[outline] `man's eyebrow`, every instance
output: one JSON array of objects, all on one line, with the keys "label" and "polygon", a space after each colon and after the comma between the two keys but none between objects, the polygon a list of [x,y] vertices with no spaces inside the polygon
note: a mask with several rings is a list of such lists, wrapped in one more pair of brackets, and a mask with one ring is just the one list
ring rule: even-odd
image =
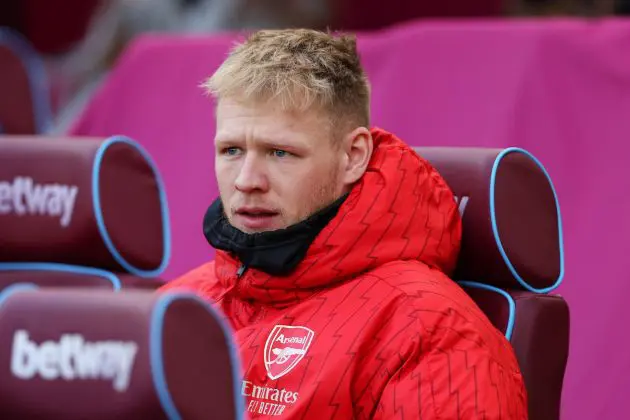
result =
[{"label": "man's eyebrow", "polygon": [[234,143],[241,142],[241,139],[238,137],[234,137],[226,135],[219,135],[215,136],[214,141],[217,144],[230,143]]},{"label": "man's eyebrow", "polygon": [[[255,142],[264,147],[273,148],[302,149],[309,147],[302,142],[291,141],[288,137],[274,137],[260,136],[255,138]],[[217,135],[215,138],[215,145],[234,144],[240,144],[244,143],[244,139],[227,135]]]},{"label": "man's eyebrow", "polygon": [[256,141],[266,146],[285,146],[289,147],[292,143],[285,138],[279,137],[274,138],[266,137],[259,137]]}]

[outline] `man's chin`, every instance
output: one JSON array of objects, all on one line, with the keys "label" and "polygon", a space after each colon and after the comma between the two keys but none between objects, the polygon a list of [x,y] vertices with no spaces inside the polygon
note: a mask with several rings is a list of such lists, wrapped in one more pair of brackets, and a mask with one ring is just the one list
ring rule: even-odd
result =
[{"label": "man's chin", "polygon": [[237,229],[247,234],[254,234],[268,232],[285,229],[284,225],[280,220],[276,220],[280,216],[266,217],[251,217],[239,216],[237,215],[230,220],[230,224]]},{"label": "man's chin", "polygon": [[276,229],[253,229],[245,227],[241,225],[238,225],[232,224],[232,226],[243,233],[248,234],[256,234],[268,232],[275,230]]}]

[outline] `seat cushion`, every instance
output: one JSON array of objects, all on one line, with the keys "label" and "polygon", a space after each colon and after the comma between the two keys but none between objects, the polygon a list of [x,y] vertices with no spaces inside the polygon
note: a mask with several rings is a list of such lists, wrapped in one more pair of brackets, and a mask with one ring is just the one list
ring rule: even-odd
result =
[{"label": "seat cushion", "polygon": [[553,184],[542,163],[525,150],[516,148],[498,149],[484,148],[424,147],[415,149],[419,154],[430,162],[446,180],[456,197],[462,217],[462,246],[455,275],[455,280],[473,280],[506,289],[523,290],[540,293],[547,293],[558,287],[564,275],[564,261],[562,227],[558,202]]},{"label": "seat cushion", "polygon": [[560,418],[561,391],[568,357],[569,339],[569,310],[566,302],[560,295],[544,295],[523,291],[506,291],[485,285],[466,282],[464,288],[495,326],[506,335],[512,344],[524,378],[528,395],[529,416],[530,420],[556,420]]},{"label": "seat cushion", "polygon": [[85,266],[148,277],[159,276],[167,266],[170,254],[170,235],[166,196],[159,173],[149,155],[136,143],[124,137],[102,138],[68,138],[13,136],[0,137],[0,232],[0,262],[60,263]]},{"label": "seat cushion", "polygon": [[230,329],[219,314],[207,303],[193,295],[174,293],[159,294],[137,290],[114,293],[110,291],[55,289],[37,289],[21,284],[0,293],[0,364],[4,369],[0,374],[0,419],[117,419],[126,420],[149,419],[236,419],[245,409],[240,390],[240,361],[232,342]]},{"label": "seat cushion", "polygon": [[103,288],[109,290],[119,290],[129,288],[139,289],[156,290],[165,283],[162,279],[140,277],[128,274],[115,273],[105,270],[88,267],[49,263],[0,263],[0,291],[14,284],[21,283],[35,284],[39,287],[74,287]]}]

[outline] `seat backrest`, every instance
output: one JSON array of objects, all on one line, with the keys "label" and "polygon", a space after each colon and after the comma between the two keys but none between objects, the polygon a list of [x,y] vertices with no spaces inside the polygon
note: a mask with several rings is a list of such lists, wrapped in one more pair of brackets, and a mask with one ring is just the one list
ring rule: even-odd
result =
[{"label": "seat backrest", "polygon": [[130,290],[115,293],[82,289],[39,289],[34,286],[23,284],[12,286],[0,294],[0,418],[32,420],[39,419],[115,419],[126,420],[149,419],[212,419],[230,420],[243,418],[244,404],[241,389],[240,363],[229,326],[211,306],[194,295],[177,293],[154,293],[146,291]]},{"label": "seat backrest", "polygon": [[43,63],[36,51],[32,48],[29,43],[18,34],[6,28],[0,27],[0,93],[0,133],[13,134],[40,134],[46,132],[52,125],[52,116],[48,81]]},{"label": "seat backrest", "polygon": [[564,275],[564,261],[561,220],[557,197],[550,178],[543,166],[534,156],[522,149],[446,148],[416,148],[417,152],[439,171],[454,192],[462,219],[462,246],[454,277],[467,291],[497,328],[503,332],[513,345],[524,378],[528,396],[529,416],[531,420],[559,420],[562,388],[568,355],[569,337],[569,309],[564,299],[558,295],[551,294],[560,284]]},{"label": "seat backrest", "polygon": [[158,278],[168,263],[170,252],[170,233],[166,196],[159,173],[148,154],[134,142],[124,137],[102,138],[65,138],[18,136],[1,136],[0,141],[0,264],[0,289],[14,283],[23,282],[35,282],[41,286],[87,286],[119,289],[126,286],[155,289],[164,283]]}]

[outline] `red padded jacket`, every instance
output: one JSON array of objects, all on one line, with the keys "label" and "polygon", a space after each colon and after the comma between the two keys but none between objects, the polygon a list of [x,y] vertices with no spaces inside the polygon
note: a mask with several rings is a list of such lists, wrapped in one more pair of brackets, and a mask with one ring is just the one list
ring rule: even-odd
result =
[{"label": "red padded jacket", "polygon": [[243,363],[242,389],[249,418],[310,419],[493,419],[526,420],[526,390],[511,346],[462,289],[446,275],[453,270],[460,244],[461,222],[452,193],[438,173],[403,142],[383,130],[373,128],[374,152],[368,169],[330,223],[322,230],[291,277],[274,277],[251,268],[238,278],[239,262],[225,252],[217,251],[216,260],[199,267],[161,289],[189,288],[216,304],[226,315],[234,328]]}]

